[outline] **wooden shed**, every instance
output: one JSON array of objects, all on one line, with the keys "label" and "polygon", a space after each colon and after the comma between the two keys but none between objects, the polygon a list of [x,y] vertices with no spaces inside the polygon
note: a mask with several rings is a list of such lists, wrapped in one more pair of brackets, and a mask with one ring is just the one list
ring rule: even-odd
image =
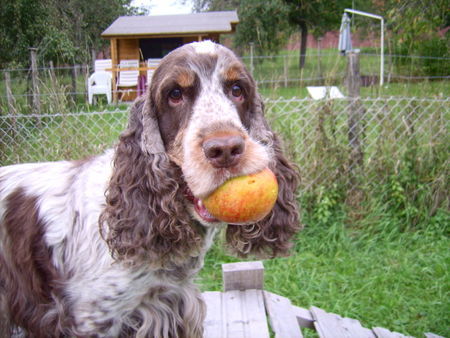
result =
[{"label": "wooden shed", "polygon": [[220,12],[212,12],[172,15],[144,16],[123,16],[118,18],[100,35],[110,40],[113,71],[113,85],[115,85],[115,79],[117,75],[117,65],[123,60],[140,60],[141,64],[139,70],[144,74],[148,68],[147,60],[162,58],[171,51],[184,44],[195,41],[210,40],[218,42],[221,34],[227,34],[234,33],[236,26],[239,22],[236,11],[224,11]]}]

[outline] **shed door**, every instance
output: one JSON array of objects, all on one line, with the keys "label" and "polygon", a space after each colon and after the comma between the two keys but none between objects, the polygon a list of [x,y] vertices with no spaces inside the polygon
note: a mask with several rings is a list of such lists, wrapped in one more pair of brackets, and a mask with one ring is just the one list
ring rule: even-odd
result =
[{"label": "shed door", "polygon": [[140,39],[139,44],[144,60],[151,58],[161,58],[168,54],[171,51],[183,45],[183,38],[146,38],[144,39]]}]

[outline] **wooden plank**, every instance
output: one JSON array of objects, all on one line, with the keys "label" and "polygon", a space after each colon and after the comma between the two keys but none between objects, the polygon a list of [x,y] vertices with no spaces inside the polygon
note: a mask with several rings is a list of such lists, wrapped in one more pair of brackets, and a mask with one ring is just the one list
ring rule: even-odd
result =
[{"label": "wooden plank", "polygon": [[300,307],[294,306],[292,306],[293,311],[295,315],[300,326],[301,327],[303,327],[311,329],[315,329],[314,324],[314,320],[309,310]]},{"label": "wooden plank", "polygon": [[204,292],[202,295],[207,307],[206,317],[204,321],[204,338],[220,338],[224,336],[223,334],[222,317],[223,319],[222,306],[222,292]]},{"label": "wooden plank", "polygon": [[256,261],[252,262],[244,262],[224,264],[222,265],[223,279],[223,285],[224,291],[239,290],[257,289],[262,290],[263,288],[264,269],[263,265],[261,261]]},{"label": "wooden plank", "polygon": [[396,332],[392,332],[387,329],[379,327],[374,327],[372,330],[377,338],[414,338],[410,336],[406,336],[400,333]]},{"label": "wooden plank", "polygon": [[242,302],[245,317],[246,337],[263,338],[269,338],[270,336],[266,316],[263,293],[261,290],[247,290],[242,292],[243,304]]},{"label": "wooden plank", "polygon": [[223,319],[226,324],[226,333],[225,337],[229,337],[244,338],[245,336],[244,320],[244,315],[241,303],[242,302],[239,291],[235,290],[223,293],[223,299],[224,309],[223,311],[225,315]]},{"label": "wooden plank", "polygon": [[204,338],[221,338],[225,337],[236,338],[242,337],[251,338],[269,338],[270,336],[265,311],[263,294],[261,290],[252,290],[240,291],[235,290],[224,293],[218,292],[204,292],[202,295],[207,307],[207,314],[204,323]]},{"label": "wooden plank", "polygon": [[264,292],[264,299],[267,312],[269,316],[271,327],[275,334],[275,338],[301,338],[303,337],[291,304],[290,300],[284,297],[265,291]]},{"label": "wooden plank", "polygon": [[445,337],[429,332],[423,334],[426,336],[424,337],[429,338],[445,338]]},{"label": "wooden plank", "polygon": [[[111,45],[111,52],[112,66],[116,68],[119,62],[118,55],[118,48],[117,39],[115,38],[110,39]],[[113,99],[113,103],[117,103],[118,99],[118,95],[116,83],[117,76],[117,72],[113,70],[112,75],[112,79]]]},{"label": "wooden plank", "polygon": [[349,338],[355,337],[362,338],[375,338],[374,333],[370,330],[362,327],[358,320],[347,318],[343,318],[340,316],[332,313],[328,313],[321,309],[316,307],[311,307],[310,310],[315,321],[314,324],[317,332],[321,338],[332,338],[336,337]]}]

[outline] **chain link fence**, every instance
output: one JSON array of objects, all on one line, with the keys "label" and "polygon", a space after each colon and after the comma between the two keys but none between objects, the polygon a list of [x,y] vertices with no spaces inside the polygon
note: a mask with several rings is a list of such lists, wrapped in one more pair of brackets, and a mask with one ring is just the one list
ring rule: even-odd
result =
[{"label": "chain link fence", "polygon": [[[91,65],[63,65],[55,66],[51,64],[38,64],[37,68],[7,69],[0,69],[0,113],[14,111],[18,113],[25,113],[31,109],[43,113],[53,113],[61,108],[54,103],[66,106],[78,107],[82,105],[87,105],[87,82],[94,69]],[[360,64],[361,84],[364,89],[362,96],[378,96],[382,95],[436,97],[445,97],[448,91],[450,82],[450,57],[442,57],[385,55],[385,71],[383,75],[385,86],[380,87],[380,54],[360,53]],[[345,87],[344,80],[346,76],[347,58],[335,52],[325,51],[320,52],[310,49],[306,55],[306,65],[300,70],[298,56],[291,54],[287,55],[242,57],[243,61],[252,73],[259,86],[270,91],[279,88],[291,88],[293,95],[300,97],[307,97],[306,86],[324,85],[328,86],[335,85]],[[106,99],[102,96],[96,96],[104,103]],[[431,67],[433,72],[426,70]],[[136,94],[138,89],[132,89]]]},{"label": "chain link fence", "polygon": [[[330,100],[290,99],[266,100],[266,116],[272,126],[283,137],[285,149],[298,165],[301,173],[301,186],[304,191],[340,185],[352,188],[363,185],[375,186],[398,172],[412,156],[424,170],[430,169],[430,177],[435,177],[431,171],[441,170],[445,173],[441,187],[448,189],[448,158],[450,107],[450,99],[391,98],[340,99]],[[120,133],[126,126],[128,115],[126,108],[111,111],[44,114],[14,114],[0,115],[0,165],[38,161],[52,161],[64,159],[77,159],[99,153],[115,144]]]}]

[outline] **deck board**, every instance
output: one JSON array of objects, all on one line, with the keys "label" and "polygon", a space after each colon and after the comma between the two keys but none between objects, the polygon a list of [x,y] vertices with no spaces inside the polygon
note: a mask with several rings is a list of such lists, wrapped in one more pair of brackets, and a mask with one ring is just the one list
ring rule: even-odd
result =
[{"label": "deck board", "polygon": [[348,338],[354,337],[365,338],[376,338],[374,334],[371,330],[362,327],[358,320],[347,318],[343,318],[336,314],[328,313],[321,309],[316,307],[311,307],[310,310],[315,320],[314,324],[320,338],[333,338],[337,337]]},{"label": "deck board", "polygon": [[[290,299],[263,290],[263,276],[264,268],[261,262],[227,263],[223,268],[224,292],[204,292],[202,295],[207,307],[206,317],[204,323],[204,337],[209,338],[270,338],[269,325],[276,338],[303,338],[301,328],[308,328],[316,330],[320,338],[413,338],[397,332],[392,332],[385,328],[377,327],[370,329],[364,328],[358,320],[341,316],[337,314],[327,312],[314,306],[308,309],[292,305]],[[432,333],[425,333],[426,338],[444,338]]]},{"label": "deck board", "polygon": [[375,327],[372,329],[376,337],[377,338],[414,338],[410,336],[406,336],[400,333],[396,332],[392,332],[387,329],[379,327]]},{"label": "deck board", "polygon": [[222,293],[220,292],[209,291],[202,294],[204,300],[207,306],[207,312],[206,317],[204,323],[204,337],[213,338],[220,338],[224,336],[223,324],[222,303]]},{"label": "deck board", "polygon": [[233,290],[222,293],[220,292],[207,292],[203,293],[203,297],[207,305],[207,314],[204,323],[204,337],[209,338],[222,338],[226,337],[233,338],[247,338],[251,337],[260,338],[270,338],[266,315],[262,290],[249,290],[243,291]]},{"label": "deck board", "polygon": [[293,310],[292,305],[289,299],[266,291],[264,291],[264,297],[266,309],[268,314],[272,330],[275,332],[275,338],[303,338],[300,328],[298,324],[297,318]]}]

